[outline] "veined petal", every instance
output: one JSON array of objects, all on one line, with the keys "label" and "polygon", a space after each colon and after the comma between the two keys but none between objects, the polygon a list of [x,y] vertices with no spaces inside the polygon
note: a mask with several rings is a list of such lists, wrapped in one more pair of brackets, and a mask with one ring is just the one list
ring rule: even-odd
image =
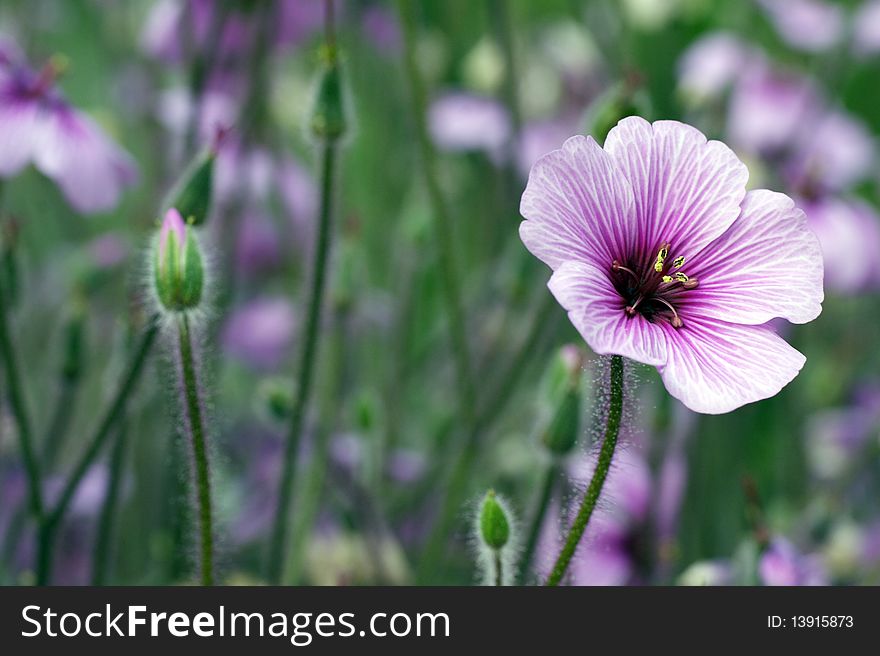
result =
[{"label": "veined petal", "polygon": [[33,156],[35,144],[41,141],[44,127],[41,112],[36,103],[0,96],[0,176],[11,176],[16,174],[30,162]]},{"label": "veined petal", "polygon": [[659,369],[668,392],[694,411],[709,414],[719,414],[729,412],[743,405],[770,397],[776,394],[798,374],[806,358],[767,327],[761,326],[748,326],[723,322],[688,319],[683,328],[677,330],[664,324],[668,342],[668,358],[665,366]]},{"label": "veined petal", "polygon": [[708,246],[687,265],[688,274],[699,279],[699,287],[682,295],[682,307],[686,316],[697,315],[736,323],[758,325],[777,317],[782,317],[794,323],[805,323],[819,316],[823,299],[823,260],[818,238],[809,228],[803,211],[786,195],[766,190],[755,190],[747,194],[742,206],[742,213],[727,232]]},{"label": "veined petal", "polygon": [[561,149],[553,151],[538,160],[532,169],[521,203],[520,212],[527,220],[520,224],[520,236],[529,251],[555,269],[568,259],[592,262],[600,266],[610,266],[614,258],[624,258],[634,233],[633,200],[632,189],[610,156],[590,137],[574,136],[567,140]]},{"label": "veined petal", "polygon": [[640,315],[629,317],[624,310],[624,302],[612,285],[607,272],[585,262],[567,261],[555,271],[548,284],[551,291],[566,311],[571,321],[594,352],[598,354],[618,354],[652,366],[663,365],[667,359],[667,346],[665,333],[661,326],[650,322]]},{"label": "veined petal", "polygon": [[674,121],[658,121],[652,124],[639,117],[627,117],[609,132],[604,147],[627,177],[634,193],[638,236],[638,252],[652,258],[665,241],[671,244],[670,252],[676,256],[692,257],[727,230],[737,217],[748,177],[747,168],[727,146],[717,141],[710,141],[696,128]]},{"label": "veined petal", "polygon": [[116,204],[124,186],[133,183],[137,177],[136,168],[130,156],[110,140],[96,123],[87,117],[71,110],[57,110],[53,113],[45,135],[35,154],[35,163],[38,169],[57,183],[72,206],[80,212],[89,213],[109,210]]}]

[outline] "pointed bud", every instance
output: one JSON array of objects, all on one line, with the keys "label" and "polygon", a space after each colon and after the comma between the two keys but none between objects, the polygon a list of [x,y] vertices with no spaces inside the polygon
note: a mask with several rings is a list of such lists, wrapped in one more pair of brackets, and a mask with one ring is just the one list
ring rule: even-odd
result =
[{"label": "pointed bud", "polygon": [[183,311],[195,308],[201,299],[204,282],[204,270],[202,256],[198,241],[191,228],[184,223],[179,212],[173,208],[168,210],[163,221],[155,250],[154,261],[154,279],[157,296],[165,309],[172,311]]},{"label": "pointed bud", "polygon": [[567,455],[577,443],[580,423],[580,391],[575,388],[565,392],[558,406],[550,424],[542,435],[542,443],[553,455],[561,457]]},{"label": "pointed bud", "polygon": [[332,141],[342,137],[347,128],[345,101],[341,70],[337,51],[327,48],[323,55],[324,64],[318,82],[317,90],[311,116],[311,129],[314,135],[325,140]]},{"label": "pointed bud", "polygon": [[189,223],[193,225],[200,225],[205,222],[210,210],[213,187],[213,174],[216,155],[216,149],[212,147],[197,155],[191,162],[178,181],[168,194],[163,204],[166,209],[176,208],[182,217]]},{"label": "pointed bud", "polygon": [[497,551],[501,549],[508,543],[510,536],[510,524],[504,509],[496,497],[494,490],[489,490],[482,504],[479,521],[481,540],[490,548]]}]

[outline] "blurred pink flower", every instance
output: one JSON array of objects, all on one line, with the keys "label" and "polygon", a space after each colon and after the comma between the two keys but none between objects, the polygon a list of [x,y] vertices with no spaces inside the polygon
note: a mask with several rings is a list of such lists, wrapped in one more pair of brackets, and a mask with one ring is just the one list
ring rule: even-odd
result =
[{"label": "blurred pink flower", "polygon": [[800,203],[806,214],[808,224],[819,240],[824,260],[825,282],[828,288],[838,293],[851,294],[880,287],[880,218],[873,207],[862,201],[854,198],[821,197],[811,201],[805,200]]},{"label": "blurred pink flower", "polygon": [[868,56],[880,52],[880,0],[869,0],[861,5],[856,12],[853,21],[853,49],[856,54],[862,56]]},{"label": "blurred pink flower", "polygon": [[813,320],[822,310],[822,258],[817,238],[808,228],[804,215],[786,195],[765,190],[746,192],[747,169],[727,146],[707,138],[693,127],[673,121],[650,122],[630,116],[611,130],[602,149],[593,139],[576,136],[535,163],[522,199],[520,235],[527,248],[554,270],[548,286],[590,347],[598,354],[618,354],[657,368],[668,391],[694,411],[715,415],[774,395],[797,375],[806,359],[764,324],[778,316],[798,324]]},{"label": "blurred pink flower", "polygon": [[862,122],[842,110],[828,111],[802,127],[790,158],[787,172],[796,187],[811,189],[816,192],[840,191],[866,178],[873,171],[876,161],[876,144],[871,133]]},{"label": "blurred pink flower", "polygon": [[828,50],[838,44],[844,35],[844,11],[839,5],[823,0],[759,0],[780,36],[792,47],[811,52],[818,52]]},{"label": "blurred pink flower", "polygon": [[736,36],[726,32],[713,32],[692,44],[679,61],[679,87],[684,94],[693,100],[702,101],[717,98],[730,88],[746,68],[754,63],[757,54]]},{"label": "blurred pink flower", "polygon": [[40,71],[34,71],[19,59],[9,59],[15,52],[8,48],[0,60],[0,177],[13,177],[31,163],[59,186],[68,202],[80,213],[94,213],[110,210],[116,205],[124,188],[134,183],[137,177],[134,163],[130,156],[112,141],[93,120],[67,103],[54,82],[60,70],[51,61]]},{"label": "blurred pink flower", "polygon": [[781,537],[773,540],[761,556],[758,569],[760,578],[763,584],[769,586],[820,586],[829,584],[827,573],[819,558],[814,555],[801,555],[789,541]]},{"label": "blurred pink flower", "polygon": [[728,135],[733,145],[753,154],[772,154],[791,145],[804,123],[815,117],[820,107],[820,99],[812,84],[808,79],[797,74],[773,69],[766,64],[747,69],[743,72],[734,88],[729,108],[728,121]]},{"label": "blurred pink flower", "polygon": [[511,132],[510,118],[504,107],[494,99],[460,92],[453,92],[444,95],[434,100],[429,109],[428,118],[430,134],[439,149],[451,151],[483,151],[498,158]]},{"label": "blurred pink flower", "polygon": [[290,301],[283,297],[268,297],[254,300],[236,309],[229,318],[223,332],[223,342],[225,350],[231,355],[258,369],[272,370],[280,367],[290,350],[297,324],[297,318]]}]

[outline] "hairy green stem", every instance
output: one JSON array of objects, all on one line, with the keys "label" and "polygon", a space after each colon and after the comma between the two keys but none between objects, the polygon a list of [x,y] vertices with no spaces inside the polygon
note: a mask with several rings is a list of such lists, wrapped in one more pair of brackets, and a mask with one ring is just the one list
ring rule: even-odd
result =
[{"label": "hairy green stem", "polygon": [[559,466],[555,461],[551,461],[547,466],[544,473],[542,484],[532,512],[525,544],[520,562],[519,574],[521,582],[525,580],[531,564],[540,534],[559,474]]},{"label": "hairy green stem", "polygon": [[110,467],[108,484],[99,517],[95,540],[93,547],[92,570],[92,585],[99,586],[106,584],[110,563],[111,542],[113,535],[113,526],[116,514],[125,457],[128,432],[127,422],[123,420],[119,425],[110,458]]},{"label": "hairy green stem", "polygon": [[594,472],[569,533],[551,572],[546,582],[546,586],[556,586],[560,584],[578,545],[587,527],[600,496],[613,459],[622,418],[624,375],[624,366],[622,356],[613,355],[610,364],[610,385],[609,405],[604,438]]},{"label": "hairy green stem", "polygon": [[9,309],[6,297],[5,281],[0,280],[0,353],[5,365],[7,389],[10,405],[17,425],[20,444],[29,486],[29,503],[31,512],[38,522],[42,521],[43,509],[40,470],[34,449],[31,427],[18,365],[15,347],[12,342],[9,327]]},{"label": "hairy green stem", "polygon": [[196,500],[200,539],[199,556],[201,584],[205,586],[214,585],[213,558],[213,533],[211,487],[207,438],[192,343],[192,336],[187,315],[183,314],[178,321],[179,350],[181,362],[186,420],[186,425],[188,429],[194,464]]},{"label": "hairy green stem", "polygon": [[38,541],[37,570],[37,584],[46,585],[50,583],[55,540],[58,529],[83,478],[100,453],[113,428],[123,416],[127,401],[131,395],[140,377],[145,362],[155,340],[158,330],[157,317],[152,317],[129,364],[122,382],[99,424],[97,429],[88,446],[66,481],[58,501],[52,511],[46,515],[40,526]]},{"label": "hairy green stem", "polygon": [[493,549],[494,573],[494,586],[503,586],[503,567],[500,549]]},{"label": "hairy green stem", "polygon": [[271,583],[279,584],[283,577],[286,552],[287,524],[300,444],[312,387],[314,363],[317,356],[320,321],[322,313],[328,257],[331,244],[336,153],[336,144],[329,139],[322,147],[321,184],[321,207],[319,225],[316,234],[316,245],[313,263],[312,281],[301,353],[294,400],[282,466],[282,473],[270,546],[268,565],[268,578]]}]

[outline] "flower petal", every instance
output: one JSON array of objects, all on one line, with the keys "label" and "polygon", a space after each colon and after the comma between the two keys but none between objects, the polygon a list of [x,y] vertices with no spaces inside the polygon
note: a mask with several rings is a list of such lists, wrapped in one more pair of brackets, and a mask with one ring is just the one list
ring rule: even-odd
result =
[{"label": "flower petal", "polygon": [[566,311],[571,321],[595,353],[621,355],[646,364],[656,366],[663,365],[667,358],[666,336],[660,325],[651,323],[640,315],[628,317],[624,311],[624,302],[613,286],[606,272],[588,263],[576,261],[568,261],[558,268],[550,279],[548,287]]},{"label": "flower petal", "polygon": [[520,212],[527,220],[520,224],[520,236],[527,248],[555,270],[566,260],[578,260],[591,262],[601,267],[609,267],[614,259],[624,257],[633,232],[633,193],[623,174],[617,169],[611,157],[590,137],[574,136],[567,140],[561,149],[549,153],[537,161],[531,171],[526,189],[522,197]]},{"label": "flower petal", "polygon": [[681,295],[683,316],[698,315],[735,323],[758,325],[780,316],[794,323],[805,323],[819,316],[823,299],[823,260],[818,238],[809,228],[803,211],[786,195],[766,190],[756,190],[748,193],[743,203],[742,213],[728,231],[685,265],[685,271],[699,280],[699,287]]},{"label": "flower petal", "polygon": [[34,145],[42,139],[43,124],[41,113],[38,106],[34,103],[0,96],[0,176],[12,176],[16,174],[29,163],[33,155]]},{"label": "flower petal", "polygon": [[670,393],[693,411],[709,414],[719,414],[729,412],[743,405],[773,396],[795,377],[805,363],[805,357],[772,331],[764,326],[748,326],[717,321],[686,320],[684,327],[677,330],[665,324],[668,342],[668,356],[666,365],[660,369],[663,382]]},{"label": "flower petal", "polygon": [[133,183],[136,178],[136,168],[130,156],[113,143],[93,121],[84,115],[67,110],[57,110],[51,118],[43,141],[35,154],[35,163],[38,169],[57,183],[72,206],[80,212],[89,213],[109,210],[116,204],[124,186]]},{"label": "flower petal", "polygon": [[674,121],[658,121],[652,124],[639,117],[630,117],[622,120],[609,133],[604,147],[627,177],[633,190],[638,230],[638,251],[652,258],[664,241],[671,244],[670,255],[691,257],[723,233],[737,217],[748,177],[747,168],[727,146],[717,141],[710,141],[696,128]]}]

